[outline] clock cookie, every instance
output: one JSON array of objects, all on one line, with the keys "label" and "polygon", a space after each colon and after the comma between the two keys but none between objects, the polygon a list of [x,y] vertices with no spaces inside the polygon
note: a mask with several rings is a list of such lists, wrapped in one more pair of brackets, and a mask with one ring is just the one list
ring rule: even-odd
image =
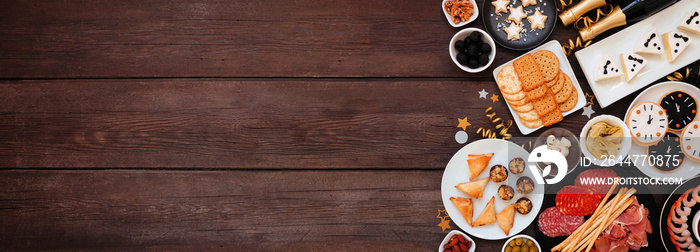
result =
[{"label": "clock cookie", "polygon": [[666,51],[667,58],[669,62],[673,62],[692,42],[692,39],[683,33],[677,31],[666,33],[662,35]]},{"label": "clock cookie", "polygon": [[697,34],[700,34],[700,7],[699,7],[690,12],[683,18],[681,24],[677,27]]},{"label": "clock cookie", "polygon": [[650,145],[656,143],[662,139],[667,130],[667,117],[662,107],[655,103],[651,102],[643,102],[634,107],[630,112],[629,116],[626,123],[630,130],[633,140],[640,145]]},{"label": "clock cookie", "polygon": [[632,53],[628,54],[623,52],[621,55],[621,59],[624,70],[625,77],[628,82],[638,74],[641,70],[647,64],[647,60],[643,57],[639,55]]},{"label": "clock cookie", "polygon": [[685,155],[682,150],[679,136],[671,132],[667,132],[663,138],[656,144],[651,145],[648,147],[649,165],[663,171],[671,171],[677,169],[682,163],[685,158]]},{"label": "clock cookie", "polygon": [[620,68],[620,67],[615,64],[610,58],[606,53],[596,66],[595,73],[595,80],[598,81],[618,77],[624,74]]},{"label": "clock cookie", "polygon": [[655,29],[653,29],[647,33],[642,38],[637,44],[635,48],[635,53],[644,53],[651,54],[660,55],[664,52],[663,47],[661,40],[661,35],[660,37]]},{"label": "clock cookie", "polygon": [[687,125],[695,119],[697,112],[697,106],[696,101],[693,97],[686,93],[681,91],[674,91],[662,97],[658,104],[666,111],[668,122],[668,128],[672,130],[681,130]]},{"label": "clock cookie", "polygon": [[696,161],[700,161],[700,121],[693,121],[684,129],[681,135],[681,144],[682,150],[686,157]]}]

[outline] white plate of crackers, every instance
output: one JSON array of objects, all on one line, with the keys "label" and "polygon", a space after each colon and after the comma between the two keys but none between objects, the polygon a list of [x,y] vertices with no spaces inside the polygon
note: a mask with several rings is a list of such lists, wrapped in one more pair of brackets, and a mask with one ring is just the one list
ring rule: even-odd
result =
[{"label": "white plate of crackers", "polygon": [[523,135],[527,135],[541,128],[558,123],[566,116],[584,107],[585,103],[585,96],[567,59],[558,41],[552,40],[517,58],[498,67],[493,71],[493,75],[513,117],[516,124]]},{"label": "white plate of crackers", "polygon": [[540,210],[544,197],[544,185],[536,183],[531,170],[525,166],[529,155],[525,149],[509,141],[498,139],[483,139],[471,143],[463,147],[451,158],[444,171],[441,184],[441,193],[443,204],[452,221],[460,228],[471,236],[489,240],[499,240],[518,234],[532,223]]},{"label": "white plate of crackers", "polygon": [[[630,105],[626,113],[625,121],[630,124],[630,113],[641,104],[650,102],[660,105],[668,113],[663,119],[668,119],[666,131],[661,133],[665,136],[656,143],[646,146],[633,142],[629,155],[633,163],[646,175],[653,178],[676,178],[689,179],[700,173],[700,162],[687,158],[681,149],[680,138],[683,132],[681,128],[697,119],[697,104],[700,100],[700,89],[687,83],[670,81],[653,85],[639,94]],[[669,111],[678,106],[680,114]],[[669,125],[670,124],[678,124],[676,128]],[[695,109],[685,109],[691,105]],[[696,113],[688,114],[692,110]]]},{"label": "white plate of crackers", "polygon": [[[579,62],[587,80],[601,107],[604,108],[661,78],[695,61],[700,59],[700,34],[678,27],[687,21],[692,21],[691,25],[700,26],[700,17],[692,17],[693,13],[700,10],[700,2],[696,0],[682,0],[651,16],[606,38],[576,52],[576,57]],[[679,40],[678,45],[684,47],[670,62],[668,53],[677,49],[668,50],[677,42],[666,42],[673,40],[664,38],[665,33],[671,38],[678,32],[684,37],[689,39],[686,46]],[[635,68],[624,63],[629,62],[629,56],[640,59],[644,59],[643,66],[634,73],[625,74],[625,70]],[[606,59],[610,60],[611,67],[621,71],[608,77],[602,72],[607,70],[604,63]]]}]

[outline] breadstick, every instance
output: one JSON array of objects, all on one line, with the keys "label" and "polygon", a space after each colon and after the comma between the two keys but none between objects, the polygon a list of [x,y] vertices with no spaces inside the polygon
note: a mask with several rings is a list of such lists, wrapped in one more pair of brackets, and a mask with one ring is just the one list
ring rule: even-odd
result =
[{"label": "breadstick", "polygon": [[[612,216],[614,217],[608,219],[603,226],[601,226],[598,231],[597,229],[595,235],[587,239],[583,245],[588,245],[586,251],[590,251],[590,250],[594,244],[598,237],[598,236],[605,230],[600,228],[604,227],[606,228],[611,225],[616,218],[620,215],[634,202],[634,198],[629,198],[621,205],[623,206],[615,210],[614,214]],[[582,251],[584,247],[581,247],[578,251]]]},{"label": "breadstick", "polygon": [[[592,246],[590,242],[594,243],[598,236],[630,205],[633,200],[628,198],[637,190],[633,188],[629,190],[617,195],[613,200],[606,205],[605,214],[595,223],[598,223],[602,221],[602,225],[598,226],[596,230],[587,234],[582,241],[578,241],[575,245],[571,251],[580,251],[585,247],[579,247],[584,245],[588,245]],[[628,205],[627,202],[631,202]],[[621,188],[621,193],[623,190]]]}]

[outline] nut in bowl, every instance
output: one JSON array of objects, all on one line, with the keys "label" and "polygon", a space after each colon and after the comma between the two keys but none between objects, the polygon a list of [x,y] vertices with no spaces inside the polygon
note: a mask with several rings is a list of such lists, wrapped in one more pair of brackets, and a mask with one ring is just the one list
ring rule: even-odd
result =
[{"label": "nut in bowl", "polygon": [[538,242],[533,238],[527,235],[521,234],[522,235],[517,235],[507,240],[502,249],[502,252],[540,252],[541,248]]},{"label": "nut in bowl", "polygon": [[494,60],[496,52],[495,44],[490,35],[481,29],[475,28],[467,28],[460,31],[453,36],[450,42],[449,49],[450,56],[453,62],[464,71],[472,73],[480,72],[489,67]]},{"label": "nut in bowl", "polygon": [[441,7],[445,16],[450,24],[454,27],[460,27],[472,22],[478,17],[479,10],[474,0],[443,0]]},{"label": "nut in bowl", "polygon": [[476,248],[474,241],[461,231],[457,230],[453,230],[449,232],[443,240],[438,249],[439,252],[450,252],[455,251],[470,252],[474,252]]},{"label": "nut in bowl", "polygon": [[[533,146],[537,147],[538,146],[547,145],[547,149],[558,151],[566,158],[568,167],[567,174],[571,173],[578,165],[581,157],[581,152],[578,138],[570,131],[566,129],[557,127],[558,128],[552,128],[545,131],[537,138]],[[537,166],[542,171],[548,164],[540,162],[536,162]],[[558,174],[558,170],[552,166],[551,169],[550,176]]]},{"label": "nut in bowl", "polygon": [[622,162],[629,152],[632,144],[631,134],[628,127],[620,118],[609,115],[600,115],[589,120],[582,130],[580,137],[580,147],[583,154],[586,158],[582,162],[582,166],[589,166],[591,163],[600,166],[612,166],[617,163]]}]

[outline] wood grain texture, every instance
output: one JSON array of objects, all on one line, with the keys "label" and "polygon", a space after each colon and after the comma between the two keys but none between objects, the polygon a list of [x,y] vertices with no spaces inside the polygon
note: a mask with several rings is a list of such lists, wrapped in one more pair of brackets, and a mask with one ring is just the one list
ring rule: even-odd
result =
[{"label": "wood grain texture", "polygon": [[[471,125],[467,129],[471,141],[482,138],[475,133],[479,127],[493,128],[483,112],[490,106],[503,119],[512,118],[502,98],[499,102],[478,98],[477,90],[498,91],[493,81],[467,81],[448,79],[269,79],[214,80],[166,79],[162,80],[88,80],[8,81],[0,83],[0,93],[6,94],[0,105],[0,167],[31,168],[172,168],[185,167],[208,168],[358,168],[441,169],[460,146],[454,139],[459,118],[467,117]],[[588,118],[577,112],[558,125],[578,133]],[[624,108],[614,107],[606,112],[622,116]],[[514,125],[509,132],[516,136],[521,136]],[[539,131],[530,135],[536,137]]]},{"label": "wood grain texture", "polygon": [[438,209],[443,209],[440,197],[440,171],[378,171],[374,172],[332,171],[209,171],[205,172],[187,171],[166,172],[158,171],[1,171],[0,176],[0,238],[0,247],[4,250],[175,250],[280,251],[316,251],[326,249],[337,251],[371,251],[378,247],[403,251],[433,251],[447,232],[438,227]]},{"label": "wood grain texture", "polygon": [[[414,0],[401,2],[365,0],[255,1],[150,1],[135,0],[115,1],[54,0],[50,1],[1,1],[0,6],[0,78],[25,79],[60,78],[184,77],[455,77],[490,76],[493,68],[523,53],[498,47],[496,59],[490,68],[479,74],[467,74],[454,65],[447,50],[451,37],[460,29],[451,27],[443,15],[439,2]],[[563,42],[576,36],[575,30],[558,24],[551,38]],[[470,27],[483,27],[480,16]],[[479,7],[484,1],[477,0]]]},{"label": "wood grain texture", "polygon": [[[237,251],[382,251],[434,251],[450,229],[443,231],[439,226],[438,210],[444,208],[440,194],[442,171],[404,171],[396,170],[374,171],[147,171],[124,170],[80,171],[34,170],[5,170],[0,172],[0,242],[1,250],[98,250],[102,251],[145,250],[190,251],[194,250]],[[478,251],[499,251],[503,241],[476,240]],[[530,225],[523,233],[534,236],[534,226]],[[657,203],[665,201],[665,196],[656,197]],[[458,227],[451,221],[451,230]]]}]

